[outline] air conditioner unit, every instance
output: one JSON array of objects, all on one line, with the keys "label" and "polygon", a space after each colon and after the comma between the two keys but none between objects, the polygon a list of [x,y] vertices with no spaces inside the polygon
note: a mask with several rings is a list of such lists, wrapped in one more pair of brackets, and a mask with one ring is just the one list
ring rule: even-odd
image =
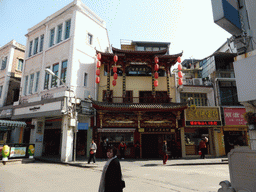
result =
[{"label": "air conditioner unit", "polygon": [[193,78],[193,85],[203,85],[202,80],[202,78]]}]

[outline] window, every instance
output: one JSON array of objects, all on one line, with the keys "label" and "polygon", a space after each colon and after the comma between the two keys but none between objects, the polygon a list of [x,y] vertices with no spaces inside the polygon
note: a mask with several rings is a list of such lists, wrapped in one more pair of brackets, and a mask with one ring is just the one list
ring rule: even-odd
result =
[{"label": "window", "polygon": [[[67,60],[66,60],[62,62],[61,71],[61,79],[65,84],[66,82],[67,68]],[[61,81],[60,84],[62,84]]]},{"label": "window", "polygon": [[[103,90],[103,101],[107,101],[107,90]],[[109,101],[110,102],[112,102],[113,92],[113,90],[110,90]]]},{"label": "window", "polygon": [[50,30],[50,47],[54,45],[54,40],[55,32],[55,28],[54,28]]},{"label": "window", "polygon": [[188,104],[189,106],[193,105],[200,106],[208,106],[207,103],[207,94],[205,93],[182,93],[180,94],[181,102],[187,102],[188,98],[192,98],[192,99]]},{"label": "window", "polygon": [[18,61],[17,70],[22,71],[23,65],[23,59],[18,59]]},{"label": "window", "polygon": [[57,77],[55,77],[58,76],[59,66],[59,64],[56,64],[54,65],[53,66],[52,72],[53,71],[56,76],[54,76],[52,76],[51,84],[51,88],[54,87],[58,86],[57,85]]},{"label": "window", "polygon": [[133,101],[133,91],[126,91],[126,94],[124,99],[123,100],[124,103],[132,103]]},{"label": "window", "polygon": [[5,59],[2,60],[1,70],[4,70],[6,68],[7,60],[7,56],[3,58]]},{"label": "window", "polygon": [[84,75],[84,86],[87,87],[88,75],[86,72]]},{"label": "window", "polygon": [[3,86],[0,86],[0,99],[2,95],[2,92]]},{"label": "window", "polygon": [[32,54],[32,49],[33,41],[30,41],[29,49],[29,53],[28,57],[30,57]]},{"label": "window", "polygon": [[236,82],[235,81],[231,82],[225,81],[220,81],[219,83],[220,91],[220,95],[221,105],[233,106],[237,105],[241,105],[238,101],[237,90],[236,86]]},{"label": "window", "polygon": [[32,94],[32,90],[34,82],[34,74],[31,74],[30,77],[29,90],[29,94]]},{"label": "window", "polygon": [[[50,76],[46,71],[45,74],[45,78],[44,85],[44,89],[48,89],[49,87],[49,76]],[[50,69],[50,67],[46,67],[49,69]]]},{"label": "window", "polygon": [[144,51],[144,47],[142,46],[138,46],[137,49],[137,51]]},{"label": "window", "polygon": [[92,45],[92,43],[93,35],[92,35],[88,33],[88,44]]},{"label": "window", "polygon": [[34,92],[37,92],[38,90],[39,79],[40,75],[40,71],[39,70],[36,74],[36,78],[35,81],[36,79],[35,83],[35,87]]},{"label": "window", "polygon": [[28,80],[28,76],[25,76],[24,89],[23,95],[26,95],[27,94]]},{"label": "window", "polygon": [[159,47],[153,47],[153,51],[159,51]]},{"label": "window", "polygon": [[40,50],[38,51],[42,52],[43,50],[44,38],[44,34],[40,36]]},{"label": "window", "polygon": [[40,38],[36,38],[34,42],[34,54],[38,53],[38,45],[39,41],[38,43],[39,39]]},{"label": "window", "polygon": [[67,20],[69,21],[66,21],[65,26],[65,39],[69,38],[70,36],[70,30],[71,24],[71,20]]},{"label": "window", "polygon": [[146,51],[152,51],[152,47],[146,47]]},{"label": "window", "polygon": [[62,32],[63,24],[61,24],[59,25],[57,31],[58,29],[57,34],[57,43],[61,42],[62,40]]}]

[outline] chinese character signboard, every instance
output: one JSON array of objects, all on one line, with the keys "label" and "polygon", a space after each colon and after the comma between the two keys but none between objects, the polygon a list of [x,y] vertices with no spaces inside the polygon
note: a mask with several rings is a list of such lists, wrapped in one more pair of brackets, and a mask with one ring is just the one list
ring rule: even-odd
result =
[{"label": "chinese character signboard", "polygon": [[224,115],[225,121],[225,125],[246,125],[247,122],[245,120],[243,116],[244,112],[245,114],[246,112],[245,108],[224,108]]}]

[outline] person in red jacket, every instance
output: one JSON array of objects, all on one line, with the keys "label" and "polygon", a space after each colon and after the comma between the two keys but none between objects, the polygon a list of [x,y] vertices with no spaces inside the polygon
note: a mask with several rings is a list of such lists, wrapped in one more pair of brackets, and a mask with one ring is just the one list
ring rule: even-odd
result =
[{"label": "person in red jacket", "polygon": [[199,144],[199,149],[201,152],[201,156],[199,157],[205,159],[205,155],[207,151],[206,141],[207,143],[206,138],[202,138]]},{"label": "person in red jacket", "polygon": [[119,145],[118,149],[119,149],[121,157],[121,159],[124,159],[125,155],[125,151],[127,148],[126,144],[125,144],[123,140]]}]

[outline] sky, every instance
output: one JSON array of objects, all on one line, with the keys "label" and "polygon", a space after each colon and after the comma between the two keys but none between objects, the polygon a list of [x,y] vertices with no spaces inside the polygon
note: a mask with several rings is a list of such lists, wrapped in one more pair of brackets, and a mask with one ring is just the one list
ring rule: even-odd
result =
[{"label": "sky", "polygon": [[[128,0],[82,0],[82,2],[102,19],[106,22],[106,26],[108,31],[110,42],[113,47],[120,48],[120,40],[146,41],[161,42],[170,42],[170,54],[175,54],[183,52],[182,60],[191,58],[196,59],[202,59],[210,55],[220,47],[231,35],[214,23],[212,12],[211,0]],[[19,43],[26,45],[26,39],[25,35],[29,29],[68,4],[73,0],[0,0],[0,47],[14,39]]]}]

